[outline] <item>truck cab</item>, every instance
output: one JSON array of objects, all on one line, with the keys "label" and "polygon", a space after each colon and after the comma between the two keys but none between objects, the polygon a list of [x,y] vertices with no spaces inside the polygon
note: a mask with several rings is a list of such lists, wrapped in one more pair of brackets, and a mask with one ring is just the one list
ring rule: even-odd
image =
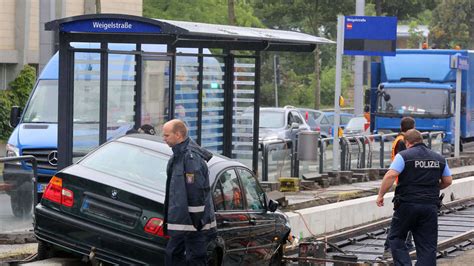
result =
[{"label": "truck cab", "polygon": [[[405,116],[412,116],[415,120],[417,129],[421,131],[445,131],[444,143],[454,144],[455,97],[456,79],[456,70],[450,67],[451,56],[458,53],[472,59],[473,55],[470,51],[462,50],[398,50],[395,57],[382,57],[381,63],[372,63],[371,86],[371,127],[374,133],[383,133],[398,132],[400,127],[400,119]],[[461,138],[463,142],[471,141],[474,132],[474,126],[471,120],[470,110],[474,105],[474,100],[472,96],[473,84],[471,71],[462,74],[461,100]]]}]

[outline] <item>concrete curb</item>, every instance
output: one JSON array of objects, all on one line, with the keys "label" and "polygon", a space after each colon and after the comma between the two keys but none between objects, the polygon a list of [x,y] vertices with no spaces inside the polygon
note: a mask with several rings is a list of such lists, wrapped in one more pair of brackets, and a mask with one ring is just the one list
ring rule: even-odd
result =
[{"label": "concrete curb", "polygon": [[[293,211],[285,212],[289,217],[291,227],[295,236],[304,238],[308,237],[317,236],[345,229],[390,217],[393,213],[391,201],[394,193],[391,192],[386,194],[384,199],[385,205],[379,208],[375,205],[376,195],[367,197],[303,209]],[[452,199],[460,199],[474,196],[474,177],[470,177],[459,179],[453,181],[453,185],[442,191],[447,195],[442,202],[446,203],[452,201]]]}]

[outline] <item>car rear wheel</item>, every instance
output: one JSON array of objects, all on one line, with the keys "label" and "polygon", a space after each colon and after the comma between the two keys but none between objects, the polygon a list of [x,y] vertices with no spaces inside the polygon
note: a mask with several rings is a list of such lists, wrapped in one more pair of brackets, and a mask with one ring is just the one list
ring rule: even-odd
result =
[{"label": "car rear wheel", "polygon": [[54,248],[47,243],[41,240],[38,240],[37,256],[36,259],[38,260],[42,260],[54,257],[55,253],[55,252]]}]

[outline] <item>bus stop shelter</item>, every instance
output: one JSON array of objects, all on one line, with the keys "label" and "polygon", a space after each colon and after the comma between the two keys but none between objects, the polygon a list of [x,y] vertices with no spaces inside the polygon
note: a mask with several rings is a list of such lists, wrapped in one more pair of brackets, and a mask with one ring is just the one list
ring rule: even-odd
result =
[{"label": "bus stop shelter", "polygon": [[180,118],[188,124],[190,138],[209,150],[244,162],[256,172],[258,167],[261,51],[312,52],[318,44],[334,43],[330,40],[298,32],[145,18],[119,14],[95,14],[70,17],[48,22],[45,29],[58,32],[59,40],[58,170],[66,167],[95,147],[134,128],[149,124],[159,131],[163,123],[174,118]]}]

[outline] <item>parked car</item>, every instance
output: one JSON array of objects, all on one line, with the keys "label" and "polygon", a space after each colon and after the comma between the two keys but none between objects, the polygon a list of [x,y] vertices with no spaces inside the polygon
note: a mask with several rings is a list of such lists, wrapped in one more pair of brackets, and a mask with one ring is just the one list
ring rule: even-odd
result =
[{"label": "parked car", "polygon": [[[293,139],[299,132],[311,130],[309,125],[305,121],[305,120],[295,107],[289,106],[283,107],[260,107],[259,126],[259,140],[261,141],[277,139]],[[253,118],[253,108],[250,108],[241,114],[243,118],[248,117],[248,121]]]},{"label": "parked car", "polygon": [[[171,149],[156,136],[141,134],[133,134],[124,136],[106,143],[86,156],[75,164],[56,173],[48,185],[41,201],[35,208],[35,219],[34,232],[38,240],[38,258],[45,258],[59,250],[83,256],[92,256],[101,261],[116,264],[156,264],[164,261],[164,253],[168,237],[163,232],[163,214],[166,180],[166,170],[167,162],[172,154]],[[211,265],[257,264],[262,263],[267,264],[280,262],[283,254],[283,245],[288,237],[290,230],[288,218],[281,212],[277,210],[277,203],[267,198],[254,175],[247,167],[240,163],[215,154],[209,162],[210,179],[216,213],[217,227],[217,239],[208,246]]]},{"label": "parked car", "polygon": [[346,127],[345,128],[343,133],[345,137],[360,136],[370,135],[370,124],[365,117],[361,116],[357,116],[359,117],[354,117],[350,119]]},{"label": "parked car", "polygon": [[[320,132],[321,138],[325,138],[333,136],[333,132],[334,118],[335,112],[325,112],[317,110],[304,108],[298,108],[298,110],[305,119],[306,123],[309,125],[311,130]],[[340,125],[343,129],[354,115],[349,113],[340,113]]]}]

